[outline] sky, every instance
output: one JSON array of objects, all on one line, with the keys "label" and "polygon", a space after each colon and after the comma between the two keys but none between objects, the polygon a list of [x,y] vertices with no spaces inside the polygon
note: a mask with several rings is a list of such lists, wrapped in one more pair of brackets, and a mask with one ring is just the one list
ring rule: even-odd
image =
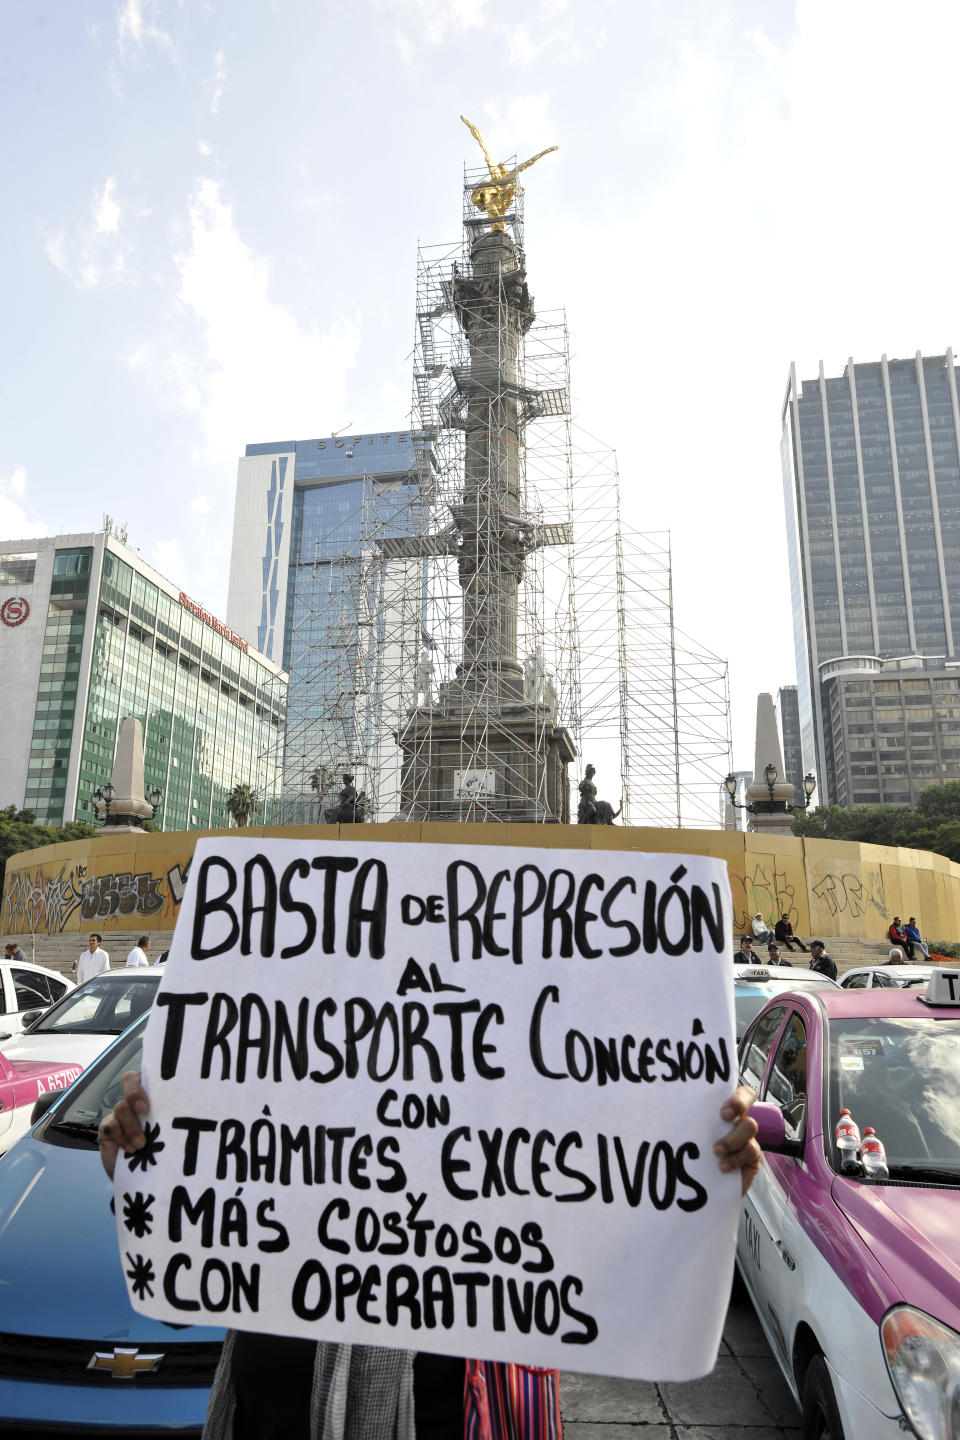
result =
[{"label": "sky", "polygon": [[954,262],[958,217],[955,69],[960,43],[960,6],[926,0],[530,0],[10,0],[0,11],[0,135],[4,218],[0,240],[0,539],[99,529],[105,512],[128,525],[130,545],[215,614],[224,615],[237,462],[248,442],[403,429],[409,422],[417,245],[458,239],[463,165],[479,156],[458,115],[467,114],[501,156],[560,147],[525,176],[527,272],[539,307],[567,309],[576,422],[618,452],[625,517],[635,529],[672,531],[676,612],[681,627],[730,663],[736,768],[751,765],[756,693],[795,682],[779,449],[781,408],[791,360],[805,379],[847,363],[956,348]]}]

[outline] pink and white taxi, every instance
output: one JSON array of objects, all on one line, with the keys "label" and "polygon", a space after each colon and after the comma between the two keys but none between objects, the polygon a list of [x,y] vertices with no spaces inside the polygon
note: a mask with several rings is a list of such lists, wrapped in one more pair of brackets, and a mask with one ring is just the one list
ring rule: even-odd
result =
[{"label": "pink and white taxi", "polygon": [[832,990],[779,995],[768,1003],[745,1032],[739,1051],[741,1077],[768,1103],[756,1106],[764,1157],[759,1176],[743,1201],[738,1237],[737,1263],[772,1348],[803,1413],[803,1440],[901,1440],[905,1432],[927,1440],[960,1440],[960,971],[934,970],[925,992],[898,989]]},{"label": "pink and white taxi", "polygon": [[0,1052],[0,1155],[4,1154],[30,1127],[33,1107],[39,1097],[51,1091],[65,1090],[82,1072],[82,1065],[63,1062],[39,1061],[9,1059]]}]

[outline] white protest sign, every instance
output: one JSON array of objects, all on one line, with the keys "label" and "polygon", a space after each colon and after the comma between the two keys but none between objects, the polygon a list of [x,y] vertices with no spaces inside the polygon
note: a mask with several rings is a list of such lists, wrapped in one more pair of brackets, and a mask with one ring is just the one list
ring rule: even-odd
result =
[{"label": "white protest sign", "polygon": [[160,1319],[646,1378],[683,1380],[706,1373],[715,1362],[728,1295],[740,1193],[740,1175],[722,1173],[711,1148],[728,1127],[718,1113],[737,1082],[728,937],[733,913],[724,862],[696,856],[249,837],[199,840],[162,984],[145,1032],[146,1144],[116,1164],[116,1211],[121,1253],[134,1307]]}]

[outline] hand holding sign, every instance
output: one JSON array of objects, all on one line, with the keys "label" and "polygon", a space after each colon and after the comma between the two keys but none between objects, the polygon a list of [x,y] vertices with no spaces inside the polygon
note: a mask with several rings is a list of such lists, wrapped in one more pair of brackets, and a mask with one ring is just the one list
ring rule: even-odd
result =
[{"label": "hand holding sign", "polygon": [[[115,1165],[118,1229],[134,1306],[164,1320],[228,1322],[233,1328],[665,1379],[702,1375],[716,1356],[732,1259],[739,1192],[719,1169],[751,1175],[758,1161],[747,1092],[737,1092],[723,1107],[730,1129],[718,1142],[716,1114],[734,1082],[729,892],[723,863],[696,857],[524,850],[360,843],[312,845],[255,838],[200,841],[165,975],[145,1034],[143,1086],[126,1076],[126,1095],[102,1133],[105,1163]],[[638,1314],[639,1288],[671,1298],[656,1312]]]}]

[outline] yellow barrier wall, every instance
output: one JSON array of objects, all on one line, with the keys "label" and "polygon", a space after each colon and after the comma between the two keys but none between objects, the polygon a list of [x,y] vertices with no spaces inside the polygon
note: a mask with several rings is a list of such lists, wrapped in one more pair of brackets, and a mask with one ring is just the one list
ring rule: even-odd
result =
[{"label": "yellow barrier wall", "polygon": [[[960,935],[960,866],[934,853],[853,843],[713,831],[581,826],[415,824],[248,828],[246,835],[330,837],[406,843],[608,849],[707,854],[726,860],[733,893],[735,930],[744,930],[758,909],[769,923],[788,912],[796,933],[883,939],[892,915],[915,915],[923,935],[939,942],[955,941]],[[8,860],[0,923],[4,934],[47,934],[172,929],[195,844],[202,833],[226,837],[222,832],[160,832],[118,835],[103,832],[92,838],[24,852]]]}]

